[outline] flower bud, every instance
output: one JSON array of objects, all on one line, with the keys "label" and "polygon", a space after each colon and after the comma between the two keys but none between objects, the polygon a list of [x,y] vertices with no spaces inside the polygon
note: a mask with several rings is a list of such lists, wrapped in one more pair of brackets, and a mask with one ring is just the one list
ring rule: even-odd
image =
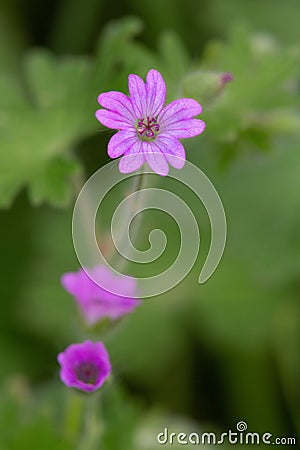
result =
[{"label": "flower bud", "polygon": [[206,103],[211,100],[215,99],[222,92],[226,85],[234,79],[232,74],[229,72],[222,73],[213,71],[200,70],[189,74],[183,79],[182,83],[182,87],[183,95],[189,97],[193,98],[200,102]]}]

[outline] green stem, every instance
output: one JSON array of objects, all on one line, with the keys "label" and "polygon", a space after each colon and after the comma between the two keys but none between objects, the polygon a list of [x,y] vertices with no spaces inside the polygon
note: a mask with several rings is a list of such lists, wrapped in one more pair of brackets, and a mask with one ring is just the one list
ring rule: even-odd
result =
[{"label": "green stem", "polygon": [[78,431],[80,428],[84,407],[84,400],[83,396],[78,394],[74,394],[74,392],[67,390],[66,397],[66,407],[63,426],[65,437],[72,442],[76,441],[78,437]]},{"label": "green stem", "polygon": [[[129,206],[127,211],[120,223],[116,233],[121,236],[122,236],[119,247],[125,252],[126,251],[127,233],[124,233],[124,224],[129,226],[130,219],[140,210],[143,200],[143,192],[141,192],[134,198],[129,199]],[[122,273],[128,262],[126,258],[122,257],[112,243],[111,250],[107,251],[108,255],[107,256],[113,267],[117,267]],[[80,212],[82,228],[84,230],[89,230],[91,207],[88,201],[84,203],[82,201],[80,204],[82,208]],[[142,172],[140,174],[133,177],[133,183],[130,190],[132,194],[145,188],[148,180],[146,173]],[[77,194],[80,192],[81,188],[84,183],[80,176],[74,179],[74,190]],[[139,215],[134,221],[134,234],[137,235],[140,229],[141,215]],[[95,247],[88,242],[87,243],[90,247],[91,261],[97,261],[97,254],[95,254]],[[129,254],[128,250],[125,254]]]},{"label": "green stem", "polygon": [[[123,233],[123,238],[120,243],[119,247],[121,248],[124,253],[125,249],[125,244],[127,241],[127,233],[124,233],[124,223],[126,227],[129,223],[130,219],[140,210],[143,200],[143,192],[140,192],[139,195],[132,198],[129,204],[130,205],[126,217],[121,221],[119,231],[117,232]],[[135,192],[140,191],[146,187],[147,181],[147,175],[143,172],[138,176],[134,177],[134,181],[132,185],[131,193]],[[127,259],[121,256],[115,248],[115,250],[111,260],[113,266],[118,266],[119,271],[123,271],[127,264]],[[141,218],[141,214],[134,220],[134,234],[138,234],[140,228]],[[125,253],[128,254],[128,252]]]},{"label": "green stem", "polygon": [[85,404],[85,408],[83,420],[83,429],[82,433],[77,450],[98,450],[102,431],[103,425],[99,416],[99,412],[97,408],[99,405],[99,395],[96,393],[92,393],[87,396]]}]

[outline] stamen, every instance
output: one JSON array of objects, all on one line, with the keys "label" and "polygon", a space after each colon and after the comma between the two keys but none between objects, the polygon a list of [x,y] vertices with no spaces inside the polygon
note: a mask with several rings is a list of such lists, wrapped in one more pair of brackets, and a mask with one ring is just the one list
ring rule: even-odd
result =
[{"label": "stamen", "polygon": [[147,117],[138,120],[136,128],[138,133],[141,138],[146,140],[155,138],[157,132],[158,133],[160,129],[160,128],[156,118],[154,117]]}]

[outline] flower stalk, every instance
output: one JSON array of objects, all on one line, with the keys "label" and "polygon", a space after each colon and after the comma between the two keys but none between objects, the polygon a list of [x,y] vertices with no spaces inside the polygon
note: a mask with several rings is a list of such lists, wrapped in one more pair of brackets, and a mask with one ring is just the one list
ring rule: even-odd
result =
[{"label": "flower stalk", "polygon": [[[129,203],[127,212],[120,224],[119,228],[116,235],[121,236],[118,242],[118,247],[122,252],[130,257],[130,247],[129,249],[127,234],[124,230],[124,224],[130,225],[131,219],[135,217],[138,212],[142,208],[144,195],[143,190],[146,188],[148,180],[147,174],[141,167],[141,173],[137,176],[134,177],[130,194],[135,194],[133,193],[138,192],[138,194],[129,199]],[[121,273],[126,269],[127,262],[126,258],[120,256],[119,252],[115,250],[110,261],[115,268],[116,266]],[[134,229],[132,233],[133,235],[138,236],[140,228],[141,222],[141,213],[134,220]]]},{"label": "flower stalk", "polygon": [[100,414],[99,410],[100,400],[100,396],[94,393],[86,395],[85,402],[84,414],[83,419],[83,428],[82,433],[77,450],[98,450],[100,446],[101,435],[103,430],[103,425]]}]

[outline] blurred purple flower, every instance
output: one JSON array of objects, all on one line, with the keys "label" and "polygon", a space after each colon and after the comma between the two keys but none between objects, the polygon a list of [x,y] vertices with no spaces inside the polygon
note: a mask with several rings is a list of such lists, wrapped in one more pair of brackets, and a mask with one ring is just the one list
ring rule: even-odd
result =
[{"label": "blurred purple flower", "polygon": [[57,359],[61,367],[60,374],[61,379],[67,387],[73,387],[88,392],[94,391],[101,387],[111,372],[111,366],[108,353],[102,342],[87,341],[77,344],[72,344],[66,348],[64,352],[58,354]]},{"label": "blurred purple flower", "polygon": [[120,289],[122,296],[120,296],[112,293],[102,288],[91,279],[83,269],[80,269],[76,272],[65,273],[62,277],[61,282],[65,290],[70,293],[74,297],[78,304],[87,324],[91,326],[106,317],[115,320],[133,311],[140,303],[140,301],[131,297],[136,296],[137,290],[136,279],[126,276],[116,276],[107,268],[103,266],[98,266],[89,271],[94,279],[100,280],[103,279],[114,289],[117,285]]},{"label": "blurred purple flower", "polygon": [[133,172],[142,166],[146,161],[151,169],[160,175],[166,176],[169,170],[168,163],[179,170],[184,166],[186,157],[184,148],[179,139],[193,137],[203,132],[206,124],[201,120],[192,118],[201,113],[202,109],[200,104],[194,99],[184,98],[176,100],[164,107],[166,95],[166,86],[161,74],[153,69],[148,72],[145,83],[139,76],[132,74],[128,76],[129,97],[120,92],[113,91],[100,94],[98,98],[99,104],[106,109],[97,109],[96,116],[100,123],[110,128],[121,131],[112,136],[108,144],[108,153],[111,158],[117,158],[124,155],[119,164],[120,172],[125,173]]},{"label": "blurred purple flower", "polygon": [[224,88],[225,87],[227,83],[234,81],[234,78],[231,72],[224,72],[226,73],[222,73],[220,76],[219,82],[220,88]]}]

